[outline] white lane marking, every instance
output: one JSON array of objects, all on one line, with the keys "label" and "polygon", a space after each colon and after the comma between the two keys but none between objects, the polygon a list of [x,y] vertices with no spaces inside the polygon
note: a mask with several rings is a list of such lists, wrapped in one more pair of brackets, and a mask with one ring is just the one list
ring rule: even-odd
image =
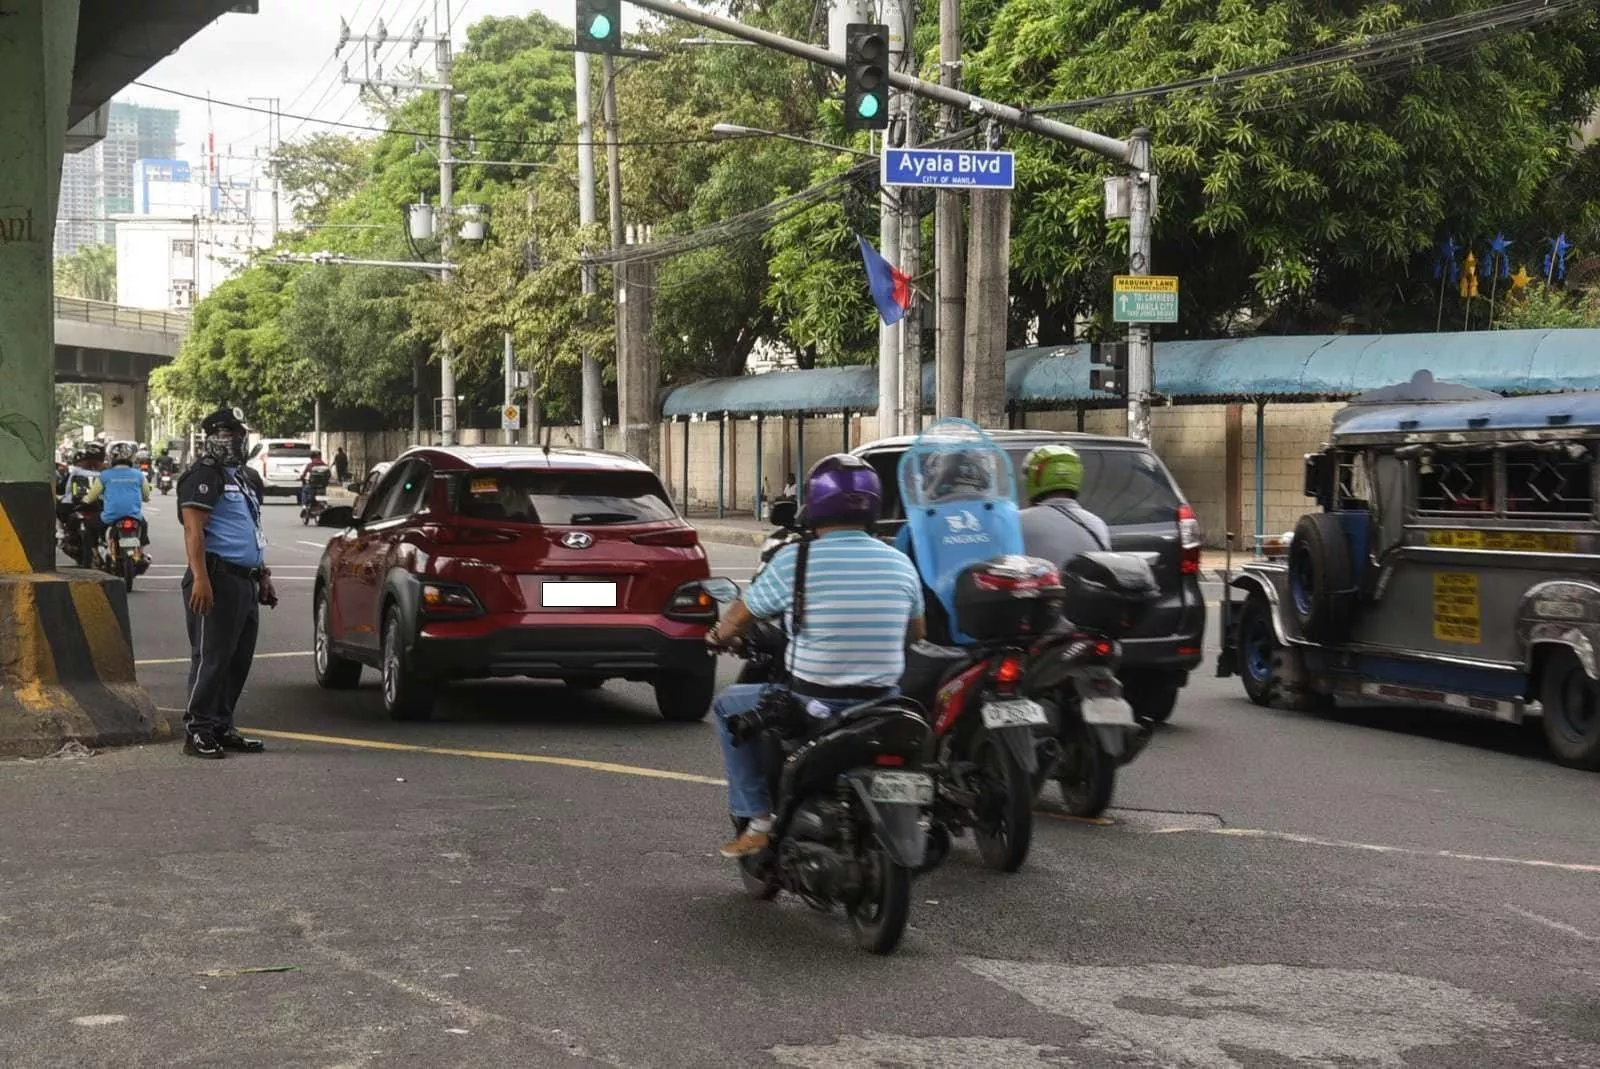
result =
[{"label": "white lane marking", "polygon": [[126,1015],[118,1014],[98,1014],[76,1017],[72,1019],[72,1023],[86,1027],[96,1027],[123,1023],[128,1019]]},{"label": "white lane marking", "polygon": [[1023,1039],[976,1036],[915,1036],[869,1033],[859,1036],[845,1035],[832,1042],[808,1046],[777,1046],[767,1051],[779,1064],[804,1069],[880,1069],[884,1066],[902,1066],[917,1069],[1064,1069],[1073,1063],[1060,1060],[1066,1053],[1059,1047],[1036,1044]]},{"label": "white lane marking", "polygon": [[298,544],[311,547],[320,550],[325,549],[327,545],[326,541],[321,543],[304,540],[297,540]]},{"label": "white lane marking", "polygon": [[1067,1018],[1083,1028],[1082,1047],[1111,1055],[1116,1064],[1183,1069],[1232,1069],[1272,1054],[1285,1063],[1322,1066],[1347,1064],[1400,1069],[1414,1049],[1473,1044],[1481,1051],[1519,1051],[1516,1064],[1553,1064],[1548,1056],[1569,1054],[1570,1043],[1510,1004],[1439,980],[1390,972],[1265,964],[1215,967],[1160,963],[1131,966],[1087,966],[966,958],[961,965],[1045,1012]]},{"label": "white lane marking", "polygon": [[1511,904],[1504,904],[1507,910],[1523,918],[1551,929],[1574,937],[1585,942],[1600,942],[1600,937],[1591,935],[1576,927],[1565,923],[1516,906]]},{"label": "white lane marking", "polygon": [[[192,658],[186,657],[180,658],[164,658],[136,660],[136,666],[147,666],[181,664],[189,664]],[[291,652],[257,653],[254,656],[253,660],[305,657],[311,656],[311,651],[292,651]]]},{"label": "white lane marking", "polygon": [[1328,839],[1294,833],[1245,828],[1163,828],[1153,830],[1148,834],[1201,834],[1245,838],[1268,839],[1305,845],[1379,853],[1444,859],[1470,862],[1514,865],[1600,875],[1600,863],[1561,862],[1548,860],[1473,854],[1447,850],[1433,850]]}]

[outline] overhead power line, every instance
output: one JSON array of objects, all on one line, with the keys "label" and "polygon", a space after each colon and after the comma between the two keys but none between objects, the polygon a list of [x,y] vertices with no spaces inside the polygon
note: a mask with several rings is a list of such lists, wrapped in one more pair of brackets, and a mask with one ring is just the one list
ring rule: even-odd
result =
[{"label": "overhead power line", "polygon": [[1030,109],[1036,113],[1079,112],[1143,100],[1160,99],[1184,92],[1224,88],[1252,79],[1278,75],[1303,76],[1289,81],[1290,86],[1312,80],[1304,75],[1321,75],[1323,67],[1350,62],[1368,68],[1390,64],[1410,64],[1418,49],[1435,60],[1465,53],[1484,40],[1501,33],[1517,32],[1556,21],[1596,5],[1597,0],[1518,0],[1494,8],[1450,17],[1248,67],[1189,78],[1160,85],[1062,102],[1041,104]]}]

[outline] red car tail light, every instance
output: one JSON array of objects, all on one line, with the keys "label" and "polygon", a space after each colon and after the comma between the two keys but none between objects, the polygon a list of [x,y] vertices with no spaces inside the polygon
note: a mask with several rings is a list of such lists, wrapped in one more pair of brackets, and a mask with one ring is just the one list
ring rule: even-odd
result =
[{"label": "red car tail light", "polygon": [[428,617],[456,617],[480,615],[483,610],[475,595],[467,588],[450,584],[424,583],[421,590],[421,609]]},{"label": "red car tail light", "polygon": [[1196,514],[1190,505],[1184,504],[1179,506],[1177,515],[1182,552],[1180,570],[1183,575],[1196,575],[1200,573],[1202,541],[1200,527]]},{"label": "red car tail light", "polygon": [[684,548],[692,548],[699,545],[698,533],[693,528],[682,528],[638,534],[631,537],[632,542],[639,545]]},{"label": "red car tail light", "polygon": [[517,532],[504,529],[454,526],[447,526],[436,524],[429,524],[419,528],[419,533],[432,542],[449,545],[478,544],[505,544],[517,541],[519,536]]}]

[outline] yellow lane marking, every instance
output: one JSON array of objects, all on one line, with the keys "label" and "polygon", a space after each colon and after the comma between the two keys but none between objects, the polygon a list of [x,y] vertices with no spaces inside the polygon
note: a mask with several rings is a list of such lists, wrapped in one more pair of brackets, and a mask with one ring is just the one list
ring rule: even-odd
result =
[{"label": "yellow lane marking", "polygon": [[1600,874],[1600,864],[1556,861],[1473,854],[1447,850],[1433,850],[1327,839],[1293,833],[1244,828],[1219,828],[1199,829],[1171,828],[1154,831],[1150,834],[1170,834],[1191,833],[1243,838],[1266,839],[1321,847],[1417,857],[1425,857],[1470,862],[1500,864],[1593,874]]},{"label": "yellow lane marking", "polygon": [[240,731],[261,737],[369,749],[551,765],[628,776],[669,780],[715,786],[726,786],[726,781],[718,778],[668,770],[581,759],[499,751],[487,751],[418,745],[241,727]]},{"label": "yellow lane marking", "polygon": [[[136,666],[170,665],[177,664],[190,664],[191,657],[176,658],[143,659],[135,662]],[[254,655],[254,660],[301,657],[308,657],[312,655],[312,651],[290,651],[292,652],[258,653]]]},{"label": "yellow lane marking", "polygon": [[98,677],[106,683],[132,679],[131,651],[102,584],[95,582],[72,582],[69,589]]},{"label": "yellow lane marking", "polygon": [[1111,818],[1103,817],[1083,817],[1037,808],[1032,811],[1036,815],[1063,822],[1086,824],[1094,826],[1115,826],[1117,822]]}]

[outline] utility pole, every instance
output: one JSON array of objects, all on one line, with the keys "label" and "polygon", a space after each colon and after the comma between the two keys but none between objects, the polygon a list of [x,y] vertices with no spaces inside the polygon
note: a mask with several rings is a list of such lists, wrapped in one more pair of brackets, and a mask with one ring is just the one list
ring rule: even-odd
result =
[{"label": "utility pole", "polygon": [[[280,98],[250,97],[246,101],[252,104],[259,102],[266,104],[269,110],[268,130],[269,150],[268,159],[272,174],[271,197],[271,234],[272,244],[276,244],[280,228],[280,200],[281,182],[279,176],[279,165],[278,154],[281,148],[281,118],[279,114]],[[254,208],[252,204],[251,219],[255,217]]]},{"label": "utility pole", "polygon": [[971,217],[968,249],[964,368],[964,416],[985,428],[1003,427],[1005,415],[1005,380],[1004,367],[1009,307],[1009,242],[1011,190],[973,189],[970,194]]},{"label": "utility pole", "polygon": [[[1149,275],[1152,246],[1151,227],[1153,212],[1153,194],[1150,170],[1151,158],[1151,131],[1141,126],[1134,130],[1129,140],[1128,164],[1131,200],[1129,238],[1129,273],[1136,276]],[[1151,440],[1150,417],[1154,374],[1152,333],[1148,323],[1129,323],[1127,331],[1128,359],[1127,407],[1127,436],[1148,444]]]},{"label": "utility pole", "polygon": [[[958,191],[942,189],[936,193],[935,241],[936,333],[935,413],[938,417],[960,416],[963,409],[964,374],[963,370],[965,275],[963,248],[963,196]],[[940,85],[959,89],[961,68],[961,39],[960,0],[940,0]],[[941,105],[940,136],[950,137],[959,127],[959,111],[953,104]]]},{"label": "utility pole", "polygon": [[[901,434],[917,434],[921,431],[923,406],[921,353],[923,304],[913,292],[911,307],[899,323],[900,422]],[[918,190],[903,188],[900,192],[900,270],[913,279],[920,274],[921,234]],[[915,52],[913,46],[917,0],[893,0],[900,8],[901,48],[897,62],[898,68],[915,72]],[[910,148],[920,143],[915,96],[901,92],[899,112],[902,125],[902,146]],[[891,29],[891,55],[895,38]]]},{"label": "utility pole", "polygon": [[[594,136],[589,52],[578,51],[574,53],[578,134],[579,209],[580,225],[586,231],[596,222]],[[584,448],[599,449],[603,442],[601,429],[603,398],[599,360],[587,345],[581,357],[581,417]],[[587,299],[597,292],[597,268],[587,253],[583,258],[581,274],[582,291]]]},{"label": "utility pole", "polygon": [[[439,103],[439,146],[440,200],[437,230],[441,245],[440,281],[447,285],[450,277],[450,254],[453,247],[452,212],[454,168],[453,149],[453,87],[450,82],[452,65],[450,0],[445,0],[443,24],[436,23],[434,36],[424,35],[422,22],[409,37],[391,38],[384,23],[379,19],[377,34],[353,36],[341,19],[341,32],[335,56],[351,41],[360,45],[365,66],[362,77],[351,78],[347,61],[341,71],[343,82],[365,87],[437,92]],[[380,64],[373,73],[371,61],[383,46],[391,41],[409,41],[412,52],[426,42],[435,45],[437,82],[385,80]],[[447,331],[441,338],[440,363],[440,432],[442,445],[449,446],[456,443],[456,389],[451,346]],[[414,407],[413,438],[420,440],[420,373],[414,372],[414,384],[419,398]]]},{"label": "utility pole", "polygon": [[[880,320],[878,437],[886,437],[902,433],[901,398],[903,387],[900,365],[902,345],[900,325],[885,325]],[[892,261],[903,257],[901,235],[901,196],[888,186],[883,186],[880,195],[880,255]],[[889,69],[891,76],[904,60],[908,48],[904,4],[910,0],[889,0],[883,6],[883,18],[889,29]],[[889,125],[880,135],[880,148],[885,153],[892,144],[905,96],[891,91],[889,95]]]},{"label": "utility pole", "polygon": [[[516,367],[514,357],[513,339],[511,332],[505,332],[503,338],[504,352],[503,350],[504,406],[509,408],[514,402],[514,392],[516,376]],[[503,442],[507,445],[514,445],[516,432],[503,426]]]},{"label": "utility pole", "polygon": [[[603,93],[602,100],[608,168],[608,217],[611,247],[614,254],[622,251],[624,244],[620,155],[620,135],[615,82],[617,72],[614,55],[609,52],[602,54]],[[631,329],[631,318],[624,306],[628,298],[627,280],[631,273],[631,265],[615,264],[612,273],[616,343],[615,347],[616,377],[619,386],[618,415],[625,432],[630,416],[622,396],[623,383],[631,380],[636,369],[638,342]],[[593,447],[602,448],[603,439]]]}]

